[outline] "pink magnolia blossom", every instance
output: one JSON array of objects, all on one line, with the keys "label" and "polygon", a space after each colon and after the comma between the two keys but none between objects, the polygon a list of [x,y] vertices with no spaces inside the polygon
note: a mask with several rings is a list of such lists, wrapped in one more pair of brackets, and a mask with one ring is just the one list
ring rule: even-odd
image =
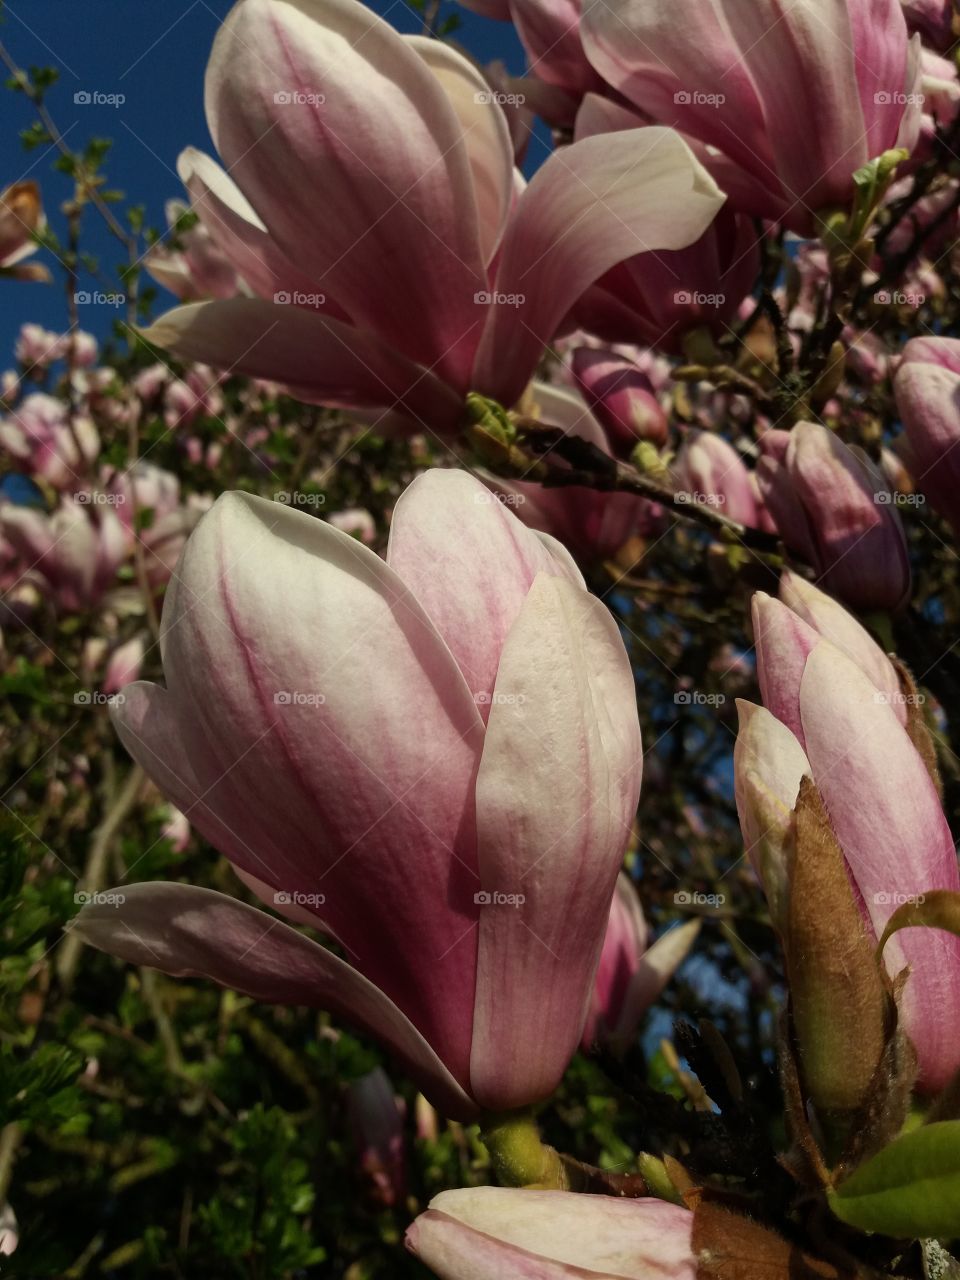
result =
[{"label": "pink magnolia blossom", "polygon": [[504,1280],[505,1276],[526,1280],[654,1280],[695,1280],[697,1265],[692,1243],[693,1214],[685,1208],[654,1199],[617,1199],[612,1197],[556,1191],[482,1187],[445,1191],[435,1197],[407,1231],[406,1246],[442,1280]]},{"label": "pink magnolia blossom", "polygon": [[359,508],[349,508],[342,511],[329,514],[326,518],[332,526],[348,534],[356,537],[369,546],[375,541],[376,533],[376,526],[373,517],[369,511]]},{"label": "pink magnolia blossom", "polygon": [[770,430],[760,438],[761,459],[757,469],[760,492],[786,545],[816,570],[818,583],[854,608],[896,610],[909,596],[911,576],[904,531],[883,475],[860,449],[845,444],[828,428],[818,423],[800,422],[790,431]]},{"label": "pink magnolia blossom", "polygon": [[149,463],[140,461],[132,469],[114,474],[105,487],[113,499],[130,548],[138,541],[142,544],[147,579],[151,587],[160,588],[170,579],[188,537],[211,502],[211,498],[193,494],[185,503],[181,499],[179,480],[175,475]]},{"label": "pink magnolia blossom", "polygon": [[[740,703],[741,723],[735,755],[737,801],[747,848],[767,890],[775,920],[781,919],[790,884],[784,847],[802,776],[808,773],[817,786],[844,857],[867,930],[878,939],[891,915],[905,901],[936,889],[960,891],[956,850],[928,770],[889,702],[856,660],[821,638],[805,653],[768,647],[762,659],[765,708]],[[910,966],[901,1004],[904,1025],[918,1052],[921,1087],[932,1092],[944,1087],[960,1067],[960,1045],[953,1030],[960,1018],[960,939],[938,929],[914,928],[893,935],[882,955],[891,978]]]},{"label": "pink magnolia blossom", "polygon": [[511,406],[521,397],[542,353],[581,294],[611,267],[640,250],[680,249],[706,231],[724,198],[679,136],[665,128],[634,130],[581,140],[550,157],[522,192],[504,115],[477,69],[448,45],[420,37],[403,37],[355,0],[317,0],[307,8],[290,0],[239,0],[219,31],[208,66],[205,101],[210,130],[229,175],[210,158],[188,150],[179,167],[200,217],[256,296],[182,307],[158,319],[149,339],[185,359],[277,381],[307,400],[338,406],[397,411],[405,420],[441,433],[458,427],[466,392],[478,391]]},{"label": "pink magnolia blossom", "polygon": [[651,379],[636,363],[607,348],[578,347],[573,353],[571,364],[575,380],[589,407],[606,432],[613,448],[622,456],[627,456],[640,439],[662,446],[666,443],[668,431],[667,417],[655,393]]},{"label": "pink magnolia blossom", "polygon": [[32,181],[21,181],[8,187],[0,193],[0,274],[24,280],[47,282],[51,279],[48,269],[41,264],[27,263],[23,260],[38,251],[33,236],[43,231],[46,225],[38,184]]},{"label": "pink magnolia blossom", "polygon": [[145,644],[142,636],[137,636],[117,647],[111,654],[107,664],[103,685],[102,692],[108,696],[118,692],[127,685],[139,679],[145,654]]},{"label": "pink magnolia blossom", "polygon": [[21,328],[15,344],[15,354],[18,361],[29,369],[46,369],[63,357],[66,336],[44,329],[41,325],[33,323],[25,323]]},{"label": "pink magnolia blossom", "polygon": [[627,874],[621,871],[612,903],[590,1009],[581,1042],[585,1050],[597,1041],[616,1051],[626,1049],[635,1037],[643,1017],[687,956],[699,930],[699,920],[670,928],[653,944],[649,946],[649,931],[636,890]]},{"label": "pink magnolia blossom", "polygon": [[759,495],[756,478],[730,443],[720,436],[709,431],[696,431],[688,434],[673,466],[677,485],[695,501],[709,504],[722,514],[747,526],[760,528],[763,523],[763,503]]},{"label": "pink magnolia blossom", "polygon": [[704,158],[737,210],[776,220],[803,235],[812,233],[817,214],[834,205],[848,206],[853,193],[852,173],[894,146],[911,149],[917,137],[921,105],[919,90],[919,38],[909,39],[899,0],[814,0],[785,6],[780,0],[752,0],[749,4],[710,0],[584,0],[581,34],[587,57],[608,83],[650,119],[670,123],[702,145]]},{"label": "pink magnolia blossom", "polygon": [[619,864],[635,812],[642,766],[633,674],[617,627],[559,545],[528,530],[474,478],[455,470],[421,474],[395,507],[386,562],[351,537],[291,507],[237,493],[222,496],[191,537],[164,605],[161,639],[166,685],[129,684],[114,717],[124,743],[159,788],[230,861],[246,884],[282,913],[336,938],[347,960],[234,898],[185,884],[128,885],[120,908],[86,907],[75,924],[85,939],[128,960],[180,975],[204,975],[264,1000],[325,1008],[365,1028],[392,1048],[433,1103],[455,1119],[525,1105],[552,1092],[581,1036]]},{"label": "pink magnolia blossom", "polygon": [[92,494],[63,498],[58,509],[51,515],[33,508],[0,503],[0,532],[21,557],[24,572],[40,577],[49,587],[59,608],[67,612],[81,611],[95,607],[115,583],[117,570],[127,556],[128,547],[122,526],[111,506],[92,501]]},{"label": "pink magnolia blossom", "polygon": [[99,454],[101,439],[90,417],[78,416],[71,425],[67,403],[42,393],[36,393],[28,396],[0,422],[0,447],[27,471],[60,490],[80,488],[84,486],[86,473]]},{"label": "pink magnolia blossom", "polygon": [[[615,265],[586,292],[573,311],[578,323],[608,342],[638,341],[671,354],[682,354],[685,340],[692,331],[703,329],[717,338],[727,336],[741,304],[755,286],[760,268],[759,237],[751,219],[738,215],[726,205],[698,239],[672,252],[639,252]],[[576,118],[575,139],[584,139],[636,128],[646,121],[618,103],[590,94],[585,98]]]},{"label": "pink magnolia blossom", "polygon": [[[241,280],[236,269],[203,222],[194,220],[194,224],[176,234],[181,248],[175,249],[163,244],[156,245],[145,256],[144,265],[156,281],[185,302],[214,298],[225,299],[235,297],[241,290]],[[194,212],[180,200],[170,200],[166,207],[167,223],[172,232],[184,215]]]},{"label": "pink magnolia blossom", "polygon": [[406,1194],[406,1154],[404,1136],[404,1103],[395,1093],[389,1077],[380,1066],[348,1085],[348,1112],[363,1175],[369,1184],[374,1202],[383,1208],[401,1205]]},{"label": "pink magnolia blossom", "polygon": [[945,51],[957,41],[960,26],[954,0],[900,0],[909,30],[920,34],[927,43],[937,50]]},{"label": "pink magnolia blossom", "polygon": [[[609,493],[577,486],[546,487],[534,481],[509,480],[487,475],[488,484],[526,525],[557,538],[584,564],[614,558],[632,537],[641,537],[657,528],[661,521],[661,509],[647,500],[627,493]],[[578,395],[561,387],[537,382],[532,385],[532,397],[538,414],[544,421],[563,428],[567,434],[584,439],[609,456],[613,454],[609,437]]]},{"label": "pink magnolia blossom", "polygon": [[960,340],[925,336],[907,342],[894,382],[896,402],[905,427],[910,457],[910,467],[916,487],[928,498],[939,513],[950,522],[956,535],[960,537]]}]

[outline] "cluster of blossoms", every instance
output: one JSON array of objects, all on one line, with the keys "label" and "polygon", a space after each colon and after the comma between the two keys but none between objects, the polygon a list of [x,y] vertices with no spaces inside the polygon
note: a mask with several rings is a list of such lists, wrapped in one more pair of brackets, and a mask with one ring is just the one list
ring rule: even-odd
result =
[{"label": "cluster of blossoms", "polygon": [[[409,1229],[407,1247],[445,1279],[714,1276],[719,1240],[756,1229],[781,1261],[761,1274],[879,1275],[790,1258],[790,1246],[744,1199],[673,1158],[644,1165],[644,1195],[630,1199],[577,1192],[575,1165],[530,1135],[529,1109],[551,1098],[578,1047],[622,1058],[650,1008],[697,941],[698,922],[676,923],[651,942],[635,882],[623,869],[640,802],[642,752],[634,667],[613,613],[590,589],[606,570],[619,584],[682,517],[710,529],[709,556],[749,585],[760,705],[741,700],[733,773],[742,838],[781,948],[788,991],[778,1049],[788,1124],[783,1169],[797,1184],[791,1228],[831,1208],[844,1267],[858,1252],[848,1227],[902,1237],[960,1235],[956,1210],[879,1220],[858,1204],[875,1162],[891,1159],[911,1111],[960,1126],[960,871],[944,808],[935,734],[913,675],[879,641],[912,605],[917,571],[908,518],[923,502],[960,535],[960,341],[940,333],[949,300],[937,273],[960,225],[960,176],[941,160],[960,134],[951,6],[882,0],[624,0],[470,0],[478,14],[513,23],[531,64],[523,80],[502,80],[438,39],[400,34],[356,0],[238,0],[218,32],[208,66],[205,109],[219,160],[188,147],[178,164],[188,201],[170,203],[171,240],[150,250],[146,267],[180,302],[142,335],[163,356],[120,386],[89,335],[24,326],[3,391],[0,446],[7,470],[30,478],[30,496],[0,497],[0,583],[6,627],[29,627],[43,608],[99,618],[104,688],[121,742],[157,790],[236,873],[236,895],[171,880],[137,883],[80,911],[72,935],[132,963],[217,982],[259,1000],[326,1010],[385,1046],[437,1112],[481,1129],[505,1186],[444,1191]],[[216,489],[231,447],[281,467],[272,439],[278,397],[341,412],[341,420],[471,465],[423,468],[392,507],[384,555],[369,511],[351,508],[321,519],[290,501]],[[384,1203],[403,1202],[402,1113],[380,1069],[355,1087],[358,1143]],[[101,438],[156,419],[208,489],[184,495],[178,476],[145,458],[104,459]],[[511,84],[556,131],[557,147],[528,182],[517,167],[528,119],[505,111],[497,83]],[[37,193],[23,183],[4,194],[0,235],[2,269],[23,272],[13,221],[41,223]],[[895,342],[883,317],[925,308],[930,334]],[[139,679],[159,599],[163,683]],[[900,430],[877,409],[888,386]]]}]

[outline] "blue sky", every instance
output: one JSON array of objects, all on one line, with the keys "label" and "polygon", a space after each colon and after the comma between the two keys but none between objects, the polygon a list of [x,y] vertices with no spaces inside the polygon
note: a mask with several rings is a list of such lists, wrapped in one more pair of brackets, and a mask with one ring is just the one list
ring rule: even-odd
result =
[{"label": "blue sky", "polygon": [[[124,190],[132,203],[145,205],[148,223],[163,228],[165,200],[183,194],[176,172],[176,157],[186,144],[212,151],[202,107],[204,66],[218,25],[232,5],[227,0],[4,0],[0,38],[19,66],[56,66],[61,76],[47,103],[63,135],[78,149],[91,135],[113,138],[114,147],[106,168],[110,186]],[[18,133],[33,120],[32,108],[21,96],[3,89],[0,135],[0,186],[31,176],[41,183],[49,219],[60,235],[65,228],[60,206],[71,190],[69,179],[51,171],[54,155],[44,148],[25,153]],[[12,364],[12,345],[21,323],[29,319],[61,332],[67,324],[63,289],[59,277],[52,288],[3,280],[0,313],[0,370]],[[480,18],[452,3],[444,3],[442,13],[459,12],[462,24],[455,37],[481,61],[500,57],[516,72],[523,71],[523,53],[509,25]],[[83,244],[111,274],[123,255],[92,210],[87,214]],[[420,19],[403,0],[377,0],[370,6],[400,31],[419,31]],[[100,336],[110,331],[112,308],[95,306],[81,310],[81,325]],[[75,104],[74,94],[82,91],[125,96],[122,106]]]}]

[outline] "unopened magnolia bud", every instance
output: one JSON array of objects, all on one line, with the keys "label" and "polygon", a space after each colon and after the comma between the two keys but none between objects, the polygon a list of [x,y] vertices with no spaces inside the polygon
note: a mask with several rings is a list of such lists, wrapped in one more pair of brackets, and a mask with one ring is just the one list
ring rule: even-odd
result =
[{"label": "unopened magnolia bud", "polygon": [[841,1122],[865,1101],[886,1045],[887,994],[876,957],[852,892],[842,852],[830,825],[823,802],[812,780],[805,776],[800,785],[792,844],[789,851],[789,892],[785,946],[794,1034],[799,1051],[801,1081],[822,1120]]}]

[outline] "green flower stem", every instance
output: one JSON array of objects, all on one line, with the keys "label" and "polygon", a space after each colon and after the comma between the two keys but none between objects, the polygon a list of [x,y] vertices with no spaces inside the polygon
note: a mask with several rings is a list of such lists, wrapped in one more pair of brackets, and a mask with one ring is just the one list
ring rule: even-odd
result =
[{"label": "green flower stem", "polygon": [[569,1189],[569,1184],[561,1157],[556,1150],[542,1142],[536,1122],[531,1112],[523,1110],[509,1113],[489,1114],[481,1120],[481,1138],[489,1154],[498,1180],[502,1185],[519,1187],[528,1186],[550,1189]]}]

